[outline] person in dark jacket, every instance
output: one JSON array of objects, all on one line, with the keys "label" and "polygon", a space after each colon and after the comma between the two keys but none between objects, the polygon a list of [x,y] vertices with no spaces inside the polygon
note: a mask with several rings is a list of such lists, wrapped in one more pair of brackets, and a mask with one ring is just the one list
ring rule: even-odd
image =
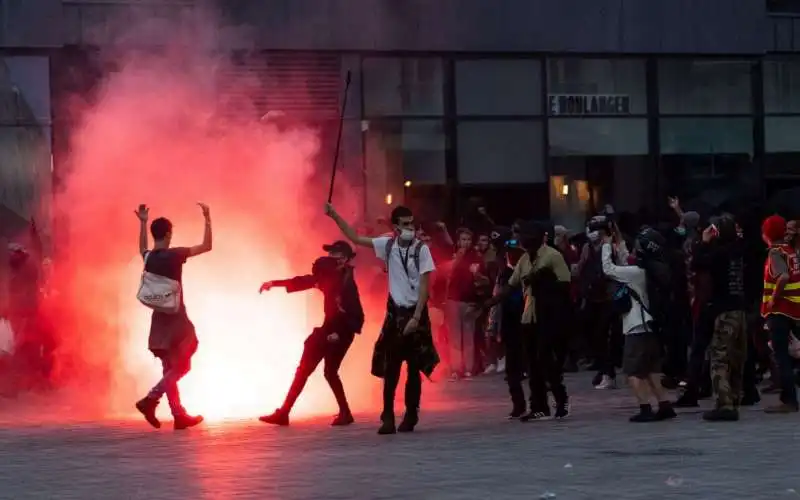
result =
[{"label": "person in dark jacket", "polygon": [[345,426],[354,422],[338,372],[342,362],[356,335],[360,333],[364,323],[364,314],[350,261],[356,255],[350,245],[342,241],[322,247],[330,255],[318,259],[313,263],[311,275],[300,276],[285,280],[270,281],[263,284],[260,291],[264,292],[276,287],[284,287],[288,293],[292,293],[317,288],[324,294],[324,320],[322,325],[314,329],[305,342],[302,356],[293,381],[282,407],[271,414],[259,418],[262,422],[284,426],[289,425],[289,414],[309,378],[321,361],[325,360],[324,375],[336,399],[340,411],[331,424],[335,426]]}]

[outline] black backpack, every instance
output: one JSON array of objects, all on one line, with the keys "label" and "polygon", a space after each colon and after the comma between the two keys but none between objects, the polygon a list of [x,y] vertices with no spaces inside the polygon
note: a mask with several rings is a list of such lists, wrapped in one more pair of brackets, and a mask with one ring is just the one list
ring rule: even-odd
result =
[{"label": "black backpack", "polygon": [[[408,251],[412,252],[410,257],[413,261],[418,272],[420,268],[420,250],[423,244],[422,240],[415,239],[411,244]],[[392,249],[396,243],[396,237],[391,237],[387,242],[385,252],[385,259],[384,272],[388,273],[389,258],[390,258]],[[404,270],[408,276],[408,270],[407,268]]]}]

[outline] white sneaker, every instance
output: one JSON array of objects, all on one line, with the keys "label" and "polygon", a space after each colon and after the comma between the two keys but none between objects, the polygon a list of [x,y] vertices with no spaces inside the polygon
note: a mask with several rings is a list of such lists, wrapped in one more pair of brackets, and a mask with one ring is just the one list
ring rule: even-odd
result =
[{"label": "white sneaker", "polygon": [[617,388],[616,380],[611,378],[607,375],[604,375],[600,383],[594,388],[600,390],[612,390]]},{"label": "white sneaker", "polygon": [[454,372],[450,375],[449,379],[451,382],[455,382],[459,380],[460,380],[459,374],[455,372]]},{"label": "white sneaker", "polygon": [[497,367],[493,364],[491,364],[487,366],[484,372],[484,375],[489,375],[497,372]]},{"label": "white sneaker", "polygon": [[497,373],[504,373],[506,369],[506,361],[505,357],[503,357],[498,359],[497,366]]},{"label": "white sneaker", "polygon": [[473,378],[472,377],[472,373],[470,372],[465,372],[464,374],[464,378],[467,379]]}]

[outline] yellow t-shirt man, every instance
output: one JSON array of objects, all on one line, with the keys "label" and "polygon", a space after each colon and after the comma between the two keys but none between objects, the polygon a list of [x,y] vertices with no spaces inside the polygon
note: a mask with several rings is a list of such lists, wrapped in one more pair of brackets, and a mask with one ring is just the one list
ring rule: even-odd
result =
[{"label": "yellow t-shirt man", "polygon": [[[544,244],[537,252],[534,262],[531,261],[528,253],[523,254],[515,267],[512,275],[509,281],[509,286],[513,287],[517,287],[521,286],[523,278],[544,269],[552,269],[559,282],[569,283],[571,280],[571,273],[562,254],[557,250]],[[532,324],[536,322],[535,304],[535,300],[532,289],[529,285],[523,288],[524,300],[524,308],[521,320],[521,324]]]}]

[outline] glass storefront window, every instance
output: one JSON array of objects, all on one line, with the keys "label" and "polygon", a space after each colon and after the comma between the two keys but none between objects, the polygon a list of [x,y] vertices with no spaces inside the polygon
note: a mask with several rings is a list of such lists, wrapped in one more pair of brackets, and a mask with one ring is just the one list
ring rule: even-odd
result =
[{"label": "glass storefront window", "polygon": [[766,113],[800,113],[800,58],[788,60],[777,60],[765,61],[763,66],[764,78],[764,101]]},{"label": "glass storefront window", "polygon": [[714,190],[726,191],[731,199],[755,196],[760,192],[760,174],[753,164],[753,143],[752,118],[662,118],[660,123],[662,156],[660,161],[667,193],[686,199],[697,197]]},{"label": "glass storefront window", "polygon": [[645,114],[647,110],[647,91],[645,71],[645,63],[643,59],[609,59],[564,58],[547,60],[548,102],[548,114],[553,115],[618,115]]},{"label": "glass storefront window", "polygon": [[647,120],[643,118],[600,118],[584,119],[565,118],[549,120],[550,163],[551,169],[551,211],[553,218],[568,227],[581,228],[587,216],[595,214],[604,203],[612,203],[617,211],[635,213],[651,204],[655,190],[655,170],[649,167],[648,152]]},{"label": "glass storefront window", "polygon": [[[444,185],[446,180],[445,165],[445,151],[447,144],[442,122],[438,120],[366,120],[361,124],[364,132],[367,194],[367,207],[370,214],[383,214],[386,210],[386,206],[403,203],[409,187],[418,187],[422,185]],[[442,201],[434,199],[432,203]]]},{"label": "glass storefront window", "polygon": [[767,177],[783,177],[800,178],[800,116],[782,117],[765,117],[765,173]]},{"label": "glass storefront window", "polygon": [[670,59],[658,61],[659,108],[661,114],[727,114],[750,113],[752,108],[751,83],[752,61],[697,60],[679,59]]},{"label": "glass storefront window", "polygon": [[458,179],[461,184],[485,184],[542,183],[546,181],[543,152],[543,134],[541,121],[466,121],[458,124]]},{"label": "glass storefront window", "polygon": [[662,118],[660,122],[661,138],[661,154],[703,154],[736,153],[753,154],[753,142],[752,119],[748,118]]},{"label": "glass storefront window", "polygon": [[478,60],[458,60],[455,64],[457,115],[537,115],[541,113],[541,65],[538,60],[530,59],[482,59]]},{"label": "glass storefront window", "polygon": [[398,116],[443,115],[443,67],[442,60],[438,58],[401,58],[377,57],[364,59],[362,65],[363,76],[364,114],[369,117],[390,116]]},{"label": "glass storefront window", "polygon": [[643,155],[648,153],[647,124],[647,119],[617,118],[595,118],[591,119],[570,118],[550,119],[549,124],[550,156],[595,155]]}]

